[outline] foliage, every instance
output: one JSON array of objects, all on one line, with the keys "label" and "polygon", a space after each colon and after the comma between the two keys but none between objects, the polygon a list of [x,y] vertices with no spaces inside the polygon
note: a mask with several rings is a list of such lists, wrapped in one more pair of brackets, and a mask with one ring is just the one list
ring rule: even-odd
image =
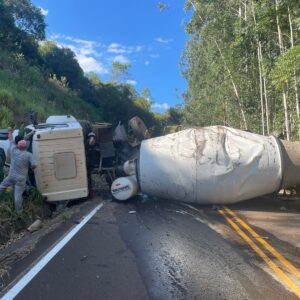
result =
[{"label": "foliage", "polygon": [[101,85],[101,81],[97,74],[93,72],[88,72],[86,75],[87,78],[94,87],[100,86]]},{"label": "foliage", "polygon": [[4,4],[14,18],[15,26],[23,32],[31,36],[36,40],[41,40],[45,39],[45,30],[46,26],[44,18],[42,14],[41,9],[32,4],[30,0],[4,0]]},{"label": "foliage", "polygon": [[38,53],[38,42],[45,38],[45,31],[46,25],[41,10],[32,4],[30,0],[0,0],[0,45],[2,49],[13,51],[16,53],[22,53],[27,58],[33,60],[39,60]]},{"label": "foliage", "polygon": [[[188,89],[185,94],[184,121],[192,125],[213,125],[218,124],[241,128],[261,133],[269,133],[276,129],[297,131],[300,116],[299,111],[299,47],[296,43],[300,36],[299,17],[300,10],[299,1],[294,0],[286,1],[281,0],[271,1],[267,0],[261,1],[252,0],[242,2],[238,0],[221,1],[187,0],[185,6],[185,10],[191,10],[193,14],[186,28],[189,37],[181,61],[182,74],[188,81]],[[287,112],[284,104],[283,91],[287,99]],[[290,123],[290,129],[285,126]]]},{"label": "foliage", "polygon": [[169,5],[165,3],[161,2],[158,2],[157,7],[158,5],[158,8],[161,12],[169,8]]},{"label": "foliage", "polygon": [[12,111],[15,103],[12,95],[8,90],[4,89],[0,89],[0,128],[6,127],[9,125],[11,125],[13,118]]},{"label": "foliage", "polygon": [[32,222],[37,218],[43,218],[42,208],[44,204],[44,200],[42,196],[36,188],[32,187],[25,194],[23,198],[23,211],[20,215],[15,212],[13,200],[13,193],[11,189],[7,189],[0,197],[0,219],[8,219],[15,220],[21,218],[28,223]]},{"label": "foliage", "polygon": [[10,124],[11,124],[13,119],[11,110],[5,106],[1,106],[0,109],[0,126],[1,128],[5,128]]},{"label": "foliage", "polygon": [[183,123],[184,122],[183,117],[184,119],[184,114],[181,106],[179,105],[177,105],[174,107],[169,108],[167,112],[168,118],[168,125],[179,125]]},{"label": "foliage", "polygon": [[289,49],[284,55],[278,57],[275,62],[275,65],[271,73],[271,77],[274,84],[278,89],[283,89],[281,88],[285,85],[283,84],[294,83],[291,81],[293,81],[296,74],[297,83],[299,84],[300,72],[300,45],[298,45],[293,48]]},{"label": "foliage", "polygon": [[78,61],[76,59],[74,54],[71,49],[58,47],[54,42],[47,41],[40,46],[39,50],[46,67],[50,72],[52,76],[55,75],[60,81],[62,78],[66,78],[71,88],[75,88],[79,86],[83,78],[83,72],[79,65]]},{"label": "foliage", "polygon": [[73,114],[81,118],[86,118],[88,115],[93,121],[100,117],[102,112],[82,100],[75,92],[63,87],[61,83],[58,84],[53,78],[49,78],[43,73],[42,69],[29,63],[22,57],[12,55],[8,52],[0,51],[0,101],[4,101],[11,104],[7,107],[1,105],[0,111],[4,112],[5,117],[1,118],[2,123],[1,128],[6,127],[12,122],[18,125],[23,123],[28,124],[29,120],[25,118],[28,111],[35,110],[38,112],[41,121],[51,114],[57,114],[61,113],[68,114]]},{"label": "foliage", "polygon": [[63,221],[66,221],[70,219],[71,217],[71,212],[67,209],[66,209],[62,211],[59,216],[61,217],[59,218]]},{"label": "foliage", "polygon": [[12,94],[8,91],[4,89],[3,89],[1,90],[0,91],[0,105],[3,106],[11,108],[13,108],[14,104],[14,100]]},{"label": "foliage", "polygon": [[128,78],[129,74],[130,64],[126,63],[122,63],[118,61],[113,61],[112,66],[112,81],[115,83],[125,83]]}]

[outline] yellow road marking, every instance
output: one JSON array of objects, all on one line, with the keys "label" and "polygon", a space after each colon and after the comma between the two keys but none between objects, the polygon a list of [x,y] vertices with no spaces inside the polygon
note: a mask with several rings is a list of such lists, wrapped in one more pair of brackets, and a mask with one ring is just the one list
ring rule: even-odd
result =
[{"label": "yellow road marking", "polygon": [[284,257],[267,242],[257,233],[247,224],[234,213],[233,211],[226,207],[224,207],[225,211],[232,216],[233,216],[236,221],[237,222],[245,229],[261,244],[275,257],[294,275],[299,279],[300,279],[300,271],[294,266]]},{"label": "yellow road marking", "polygon": [[219,212],[226,220],[237,232],[244,240],[265,262],[274,272],[286,285],[288,287],[300,298],[300,288],[282,271],[265,253],[247,236],[238,226],[238,225],[231,220],[222,209],[218,209]]}]

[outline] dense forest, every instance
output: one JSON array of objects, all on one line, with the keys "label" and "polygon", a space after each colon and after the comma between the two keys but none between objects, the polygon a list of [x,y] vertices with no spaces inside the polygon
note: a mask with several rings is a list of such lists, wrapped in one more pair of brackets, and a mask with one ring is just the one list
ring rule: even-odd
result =
[{"label": "dense forest", "polygon": [[284,133],[286,139],[295,138],[298,131],[300,118],[299,97],[300,59],[300,0],[229,0],[225,1],[215,0],[187,0],[185,9],[192,12],[192,18],[185,28],[189,36],[181,64],[183,72],[188,81],[188,89],[185,95],[184,115],[187,123],[198,125],[207,125],[220,124],[244,129],[264,134],[269,134],[274,130]]},{"label": "dense forest", "polygon": [[28,114],[32,109],[38,112],[40,121],[44,121],[49,114],[72,114],[78,118],[82,118],[100,122],[105,121],[115,124],[120,120],[128,121],[132,117],[136,115],[140,116],[154,134],[159,134],[165,125],[178,123],[182,115],[178,109],[172,108],[165,113],[161,114],[151,112],[151,92],[146,87],[140,94],[129,84],[124,83],[130,66],[115,61],[111,67],[111,81],[103,83],[95,73],[84,74],[72,50],[60,46],[51,41],[47,41],[45,32],[46,26],[44,17],[40,8],[36,7],[30,0],[0,0],[0,129],[9,125],[19,125],[29,123]]}]

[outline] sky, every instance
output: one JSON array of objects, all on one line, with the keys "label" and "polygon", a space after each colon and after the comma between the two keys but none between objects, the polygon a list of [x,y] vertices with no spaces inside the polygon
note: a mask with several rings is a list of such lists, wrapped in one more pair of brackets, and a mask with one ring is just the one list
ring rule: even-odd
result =
[{"label": "sky", "polygon": [[85,72],[94,71],[103,82],[110,79],[112,61],[117,61],[130,64],[128,83],[132,84],[139,93],[146,87],[150,90],[154,103],[152,107],[153,111],[163,112],[170,107],[183,102],[182,95],[186,88],[186,81],[182,77],[179,65],[181,57],[187,37],[185,33],[185,24],[188,20],[188,16],[183,10],[185,0],[172,0],[160,1],[167,5],[166,10],[160,11],[157,0],[45,0],[32,0],[33,3],[41,8],[47,24],[47,39],[52,40],[63,46],[71,48],[75,53],[78,61]]}]

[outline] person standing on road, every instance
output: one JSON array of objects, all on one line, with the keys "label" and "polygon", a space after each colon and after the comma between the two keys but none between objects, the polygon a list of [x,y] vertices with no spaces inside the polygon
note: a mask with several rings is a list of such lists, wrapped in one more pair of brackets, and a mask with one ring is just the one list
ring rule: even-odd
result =
[{"label": "person standing on road", "polygon": [[11,164],[8,175],[3,181],[0,185],[0,194],[8,187],[14,187],[14,201],[15,209],[17,213],[21,213],[23,209],[22,210],[22,206],[23,200],[22,195],[25,189],[26,182],[29,166],[32,170],[36,167],[36,163],[34,162],[32,154],[26,151],[27,147],[27,144],[25,140],[19,140],[16,144],[13,140],[12,130],[10,127],[8,131],[10,143]]}]

